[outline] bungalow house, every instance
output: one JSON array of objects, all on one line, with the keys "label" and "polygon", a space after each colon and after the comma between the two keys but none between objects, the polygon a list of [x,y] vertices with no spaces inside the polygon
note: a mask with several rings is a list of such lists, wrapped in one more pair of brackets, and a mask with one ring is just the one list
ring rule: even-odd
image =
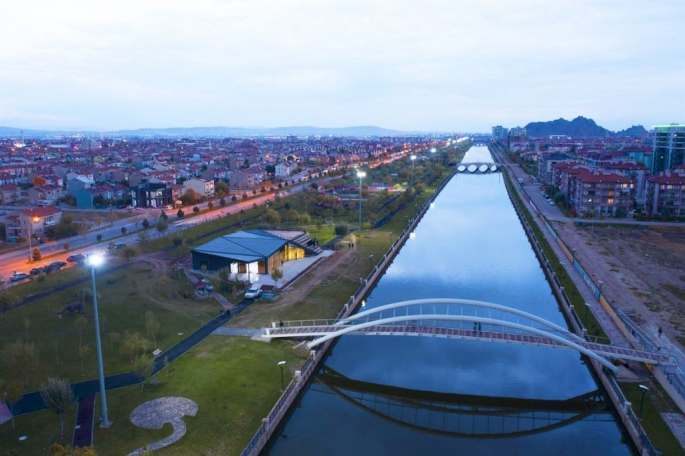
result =
[{"label": "bungalow house", "polygon": [[209,271],[216,271],[223,268],[229,268],[231,274],[246,273],[251,274],[269,274],[287,261],[299,259],[312,255],[316,255],[322,251],[304,231],[296,230],[248,230],[237,232],[217,238],[192,250],[193,269]]}]

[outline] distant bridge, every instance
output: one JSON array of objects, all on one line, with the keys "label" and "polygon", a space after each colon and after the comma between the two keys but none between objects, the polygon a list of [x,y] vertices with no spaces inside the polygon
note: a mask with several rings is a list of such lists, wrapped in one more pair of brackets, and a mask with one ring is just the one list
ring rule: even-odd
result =
[{"label": "distant bridge", "polygon": [[456,169],[458,173],[483,174],[490,173],[501,172],[502,165],[497,163],[485,163],[479,162],[477,163],[461,163],[457,165]]},{"label": "distant bridge", "polygon": [[597,390],[572,398],[561,400],[514,398],[437,392],[409,389],[351,379],[325,365],[315,379],[314,389],[319,392],[335,394],[352,404],[374,415],[394,423],[420,431],[453,437],[488,438],[503,438],[528,435],[554,430],[581,420],[612,422],[613,418],[608,411],[603,397]]},{"label": "distant bridge", "polygon": [[653,364],[673,365],[675,361],[669,354],[602,344],[586,340],[564,328],[527,312],[496,304],[472,300],[441,298],[406,301],[381,306],[338,320],[295,321],[272,323],[271,327],[263,329],[261,336],[266,339],[283,338],[315,338],[306,345],[310,348],[346,334],[368,335],[421,336],[482,340],[492,342],[513,343],[575,350],[595,360],[615,373],[620,369],[611,360],[627,360]]}]

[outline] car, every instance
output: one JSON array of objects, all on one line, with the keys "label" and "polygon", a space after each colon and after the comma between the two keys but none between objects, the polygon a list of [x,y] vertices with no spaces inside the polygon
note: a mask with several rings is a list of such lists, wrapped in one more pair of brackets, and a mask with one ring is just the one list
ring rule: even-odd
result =
[{"label": "car", "polygon": [[108,247],[108,250],[111,251],[120,250],[126,247],[126,244],[122,243],[110,243]]},{"label": "car", "polygon": [[24,280],[29,278],[30,276],[29,274],[23,273],[18,273],[15,271],[10,277],[10,282],[16,282]]},{"label": "car", "polygon": [[252,285],[246,292],[244,297],[247,299],[256,299],[260,297],[262,293],[261,286],[262,285]]},{"label": "car", "polygon": [[31,269],[30,272],[29,271],[30,275],[38,275],[44,272],[45,272],[44,267],[38,267]]},{"label": "car", "polygon": [[49,264],[43,268],[44,272],[48,273],[61,270],[61,268],[67,266],[67,263],[62,261],[56,261]]},{"label": "car", "polygon": [[75,254],[67,257],[66,261],[69,262],[81,262],[85,261],[86,257],[85,255],[81,254]]},{"label": "car", "polygon": [[555,202],[553,201],[549,201],[549,205],[551,206],[555,206]]}]

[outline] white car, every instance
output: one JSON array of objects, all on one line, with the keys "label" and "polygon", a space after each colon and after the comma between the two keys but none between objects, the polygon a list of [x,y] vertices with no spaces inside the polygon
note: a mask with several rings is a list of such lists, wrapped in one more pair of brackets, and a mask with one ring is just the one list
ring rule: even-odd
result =
[{"label": "white car", "polygon": [[252,285],[248,291],[246,292],[244,297],[247,299],[255,299],[262,295],[261,285]]}]

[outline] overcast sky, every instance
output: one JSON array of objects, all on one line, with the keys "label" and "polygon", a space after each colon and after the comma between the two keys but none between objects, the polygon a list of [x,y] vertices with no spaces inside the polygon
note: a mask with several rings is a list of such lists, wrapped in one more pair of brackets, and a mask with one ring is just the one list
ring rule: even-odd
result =
[{"label": "overcast sky", "polygon": [[685,121],[685,59],[683,31],[685,1],[462,0],[127,0],[107,1],[3,0],[0,5],[0,125],[22,128],[86,128],[98,130],[151,127],[228,126],[310,126],[335,127],[370,125],[402,130],[470,132],[489,131],[492,125],[522,126],[530,122],[583,115],[612,130]]}]

